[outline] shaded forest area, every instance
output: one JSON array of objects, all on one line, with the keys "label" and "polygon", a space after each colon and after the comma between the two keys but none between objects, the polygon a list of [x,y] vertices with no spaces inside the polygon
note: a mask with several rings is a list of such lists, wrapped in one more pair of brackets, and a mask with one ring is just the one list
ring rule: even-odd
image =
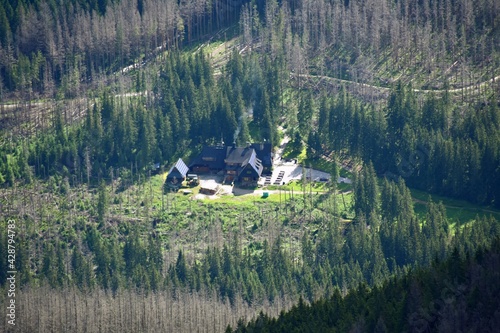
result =
[{"label": "shaded forest area", "polygon": [[395,180],[402,176],[410,187],[482,204],[500,207],[500,182],[499,163],[500,131],[499,94],[491,94],[487,103],[469,104],[466,109],[457,107],[452,98],[446,94],[440,96],[430,93],[420,99],[410,86],[404,86],[400,83],[391,91],[386,105],[381,108],[374,108],[372,104],[360,102],[344,91],[339,92],[339,98],[322,97],[318,106],[317,127],[305,125],[300,133],[303,138],[307,138],[308,145],[316,152],[312,155],[319,157],[332,151],[337,152],[346,151],[351,156],[357,157],[366,162],[371,161],[379,175]]},{"label": "shaded forest area", "polygon": [[[439,274],[462,267],[483,270],[481,252],[471,260],[472,252],[487,248],[500,232],[496,218],[483,214],[463,223],[447,217],[445,205],[428,199],[418,215],[408,186],[497,208],[500,204],[500,122],[498,78],[500,25],[498,0],[386,1],[230,1],[181,0],[59,1],[2,1],[0,9],[0,100],[32,102],[36,97],[49,110],[41,115],[43,124],[30,133],[19,122],[15,131],[2,130],[0,141],[1,226],[13,218],[20,227],[16,243],[16,268],[19,273],[20,332],[37,328],[55,331],[223,331],[229,324],[241,331],[267,325],[288,329],[287,318],[335,306],[345,315],[332,324],[317,319],[317,329],[402,330],[414,324],[406,315],[437,295],[422,280],[440,289]],[[151,164],[160,163],[164,168],[179,157],[189,158],[207,144],[268,141],[277,147],[284,134],[291,138],[290,147],[307,156],[308,162],[323,162],[329,157],[333,180],[338,177],[336,165],[346,156],[355,164],[352,186],[341,192],[334,183],[315,193],[304,175],[302,190],[279,202],[227,203],[215,204],[167,195],[166,203],[161,183],[153,190]],[[225,53],[216,73],[211,55],[203,51],[217,31],[237,30],[233,49]],[[0,232],[0,285],[5,286],[7,237]],[[351,90],[346,82],[387,90],[377,98]],[[301,296],[303,300],[291,312],[276,319],[257,314],[262,311],[273,317],[290,308]],[[85,104],[77,114],[67,109],[69,101]],[[371,310],[366,305],[374,302],[372,296],[388,307]],[[451,317],[445,317],[428,325],[449,325]],[[392,301],[391,289],[407,297]],[[471,304],[477,304],[476,291],[467,296]],[[487,293],[488,311],[495,303]],[[126,85],[107,84],[126,78]],[[244,321],[257,318],[245,329]],[[19,107],[12,112],[30,112]],[[487,318],[499,318],[490,311]],[[0,304],[7,299],[1,292]]]},{"label": "shaded forest area", "polygon": [[[429,202],[425,216],[420,218],[415,214],[410,193],[402,180],[398,183],[386,181],[379,186],[373,168],[368,165],[358,177],[355,185],[353,210],[357,212],[354,220],[350,222],[341,217],[342,196],[334,190],[326,194],[297,194],[283,205],[240,207],[233,205],[191,204],[156,212],[150,219],[115,222],[106,217],[106,206],[114,205],[102,185],[93,203],[77,199],[77,203],[61,200],[58,209],[52,210],[42,204],[38,209],[22,208],[20,201],[12,210],[16,219],[24,214],[16,242],[16,269],[19,273],[19,329],[26,332],[37,326],[59,331],[117,329],[134,330],[175,329],[181,331],[221,331],[229,324],[235,327],[239,318],[250,319],[262,311],[274,316],[284,309],[290,308],[300,295],[309,303],[323,297],[347,296],[361,284],[378,288],[391,278],[403,276],[414,269],[444,260],[451,255],[462,256],[488,246],[500,233],[497,219],[480,216],[465,225],[451,225],[443,205]],[[0,236],[0,272],[7,272],[6,249],[7,235]],[[197,236],[190,243],[179,239],[185,229]],[[69,188],[68,197],[80,196]],[[372,212],[367,218],[363,213],[366,208]],[[5,281],[5,276],[0,274],[0,281]],[[36,306],[42,302],[51,306]]]},{"label": "shaded forest area", "polygon": [[402,278],[392,279],[380,287],[370,289],[362,284],[350,292],[346,297],[342,297],[338,289],[332,297],[307,304],[302,299],[287,312],[282,312],[276,319],[262,313],[246,325],[242,320],[234,331],[228,326],[226,332],[364,332],[445,332],[474,331],[478,332],[495,331],[500,323],[499,285],[500,243],[497,237],[490,248],[481,248],[474,252],[461,255],[456,251],[444,262],[436,261],[430,268],[415,270]]}]

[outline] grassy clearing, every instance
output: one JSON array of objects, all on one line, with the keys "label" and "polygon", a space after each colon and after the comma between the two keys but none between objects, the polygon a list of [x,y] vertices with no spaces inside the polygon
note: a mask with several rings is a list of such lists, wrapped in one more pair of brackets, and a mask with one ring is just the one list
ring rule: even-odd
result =
[{"label": "grassy clearing", "polygon": [[311,158],[303,160],[303,164],[308,167],[312,167],[314,169],[325,172],[330,173],[331,173],[334,167],[333,166],[333,162],[328,161],[322,158]]},{"label": "grassy clearing", "polygon": [[[269,186],[261,190],[257,190],[256,194],[237,195],[231,194],[219,196],[214,198],[194,199],[200,187],[188,188],[192,192],[187,195],[183,193],[183,189],[176,193],[163,194],[163,184],[166,177],[166,172],[151,177],[140,184],[131,186],[122,192],[111,195],[110,215],[118,218],[123,217],[145,221],[159,218],[164,221],[169,221],[162,224],[161,230],[167,234],[180,231],[191,232],[207,228],[208,223],[216,216],[222,223],[221,227],[226,232],[235,228],[238,224],[238,220],[243,219],[247,225],[253,226],[255,217],[259,215],[265,209],[272,211],[277,208],[292,205],[296,202],[315,202],[313,210],[326,210],[332,201],[327,199],[328,184],[316,182],[308,183],[304,187],[301,180],[293,181],[284,186]],[[457,200],[436,195],[429,195],[427,192],[411,189],[415,212],[420,219],[425,219],[429,197],[435,202],[442,202],[445,206],[451,226],[457,225],[461,226],[468,222],[475,220],[477,216],[483,217],[491,215],[500,220],[500,211],[492,208],[477,205],[461,200]],[[353,219],[352,205],[353,203],[352,184],[338,184],[337,189],[344,194],[337,194],[337,201],[338,211],[345,220]],[[320,168],[328,161],[320,160],[313,167]],[[263,191],[267,191],[269,195],[266,199],[262,195]],[[351,175],[344,170],[345,177]]]},{"label": "grassy clearing", "polygon": [[337,186],[338,191],[343,192],[345,192],[352,191],[353,187],[353,185],[352,184],[344,183],[338,183]]},{"label": "grassy clearing", "polygon": [[297,159],[298,163],[301,164],[307,159],[307,151],[305,145],[300,152],[294,149],[292,144],[290,143],[288,144],[287,144],[283,152],[282,158],[285,159]]},{"label": "grassy clearing", "polygon": [[256,206],[260,204],[271,203],[279,203],[280,200],[279,195],[272,193],[265,199],[261,194],[255,194],[237,195],[239,196],[231,195],[225,195],[218,198],[211,199],[207,199],[203,200],[209,204],[224,204],[229,207],[230,206],[234,206],[232,207],[239,206]]},{"label": "grassy clearing", "polygon": [[426,203],[427,203],[430,197],[433,202],[442,202],[446,209],[448,219],[449,219],[452,224],[457,223],[461,225],[474,219],[478,216],[482,217],[491,215],[497,219],[500,219],[500,211],[493,208],[477,205],[461,200],[453,199],[437,195],[431,195],[426,192],[414,189],[410,189],[415,202],[414,206],[416,214],[421,218],[425,218],[427,207]]},{"label": "grassy clearing", "polygon": [[298,194],[305,192],[307,193],[311,192],[325,192],[329,190],[327,183],[319,182],[308,182],[304,185],[301,180],[294,180],[285,185],[269,185],[265,188],[268,190],[278,191],[289,192],[293,191]]}]

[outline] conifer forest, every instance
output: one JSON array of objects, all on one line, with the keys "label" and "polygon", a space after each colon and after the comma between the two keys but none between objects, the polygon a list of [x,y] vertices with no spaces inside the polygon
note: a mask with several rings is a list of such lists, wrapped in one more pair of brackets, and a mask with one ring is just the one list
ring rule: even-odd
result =
[{"label": "conifer forest", "polygon": [[0,325],[1,332],[496,332],[500,324],[500,1],[489,0],[0,0]]}]

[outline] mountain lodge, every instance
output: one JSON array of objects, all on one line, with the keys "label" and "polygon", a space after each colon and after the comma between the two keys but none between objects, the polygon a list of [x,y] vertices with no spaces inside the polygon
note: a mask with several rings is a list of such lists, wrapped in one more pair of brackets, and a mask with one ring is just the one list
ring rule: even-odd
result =
[{"label": "mountain lodge", "polygon": [[263,174],[270,174],[272,171],[272,145],[269,143],[260,143],[248,144],[244,147],[238,147],[234,144],[230,146],[226,146],[223,142],[216,146],[205,146],[200,153],[188,167],[194,173],[216,173],[223,172],[224,176],[224,183],[230,183],[237,182],[244,186],[256,186],[259,179]]}]

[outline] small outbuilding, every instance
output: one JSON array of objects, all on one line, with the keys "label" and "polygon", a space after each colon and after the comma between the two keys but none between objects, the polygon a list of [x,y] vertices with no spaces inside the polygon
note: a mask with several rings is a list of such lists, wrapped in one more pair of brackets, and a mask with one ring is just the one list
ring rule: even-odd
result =
[{"label": "small outbuilding", "polygon": [[166,183],[169,187],[173,187],[177,188],[181,187],[182,183],[186,178],[189,169],[186,164],[185,164],[181,158],[179,158],[177,162],[172,166],[167,175],[166,182]]},{"label": "small outbuilding", "polygon": [[209,196],[217,194],[217,193],[219,189],[219,185],[216,183],[206,183],[200,188],[199,192],[200,194],[209,195]]}]

